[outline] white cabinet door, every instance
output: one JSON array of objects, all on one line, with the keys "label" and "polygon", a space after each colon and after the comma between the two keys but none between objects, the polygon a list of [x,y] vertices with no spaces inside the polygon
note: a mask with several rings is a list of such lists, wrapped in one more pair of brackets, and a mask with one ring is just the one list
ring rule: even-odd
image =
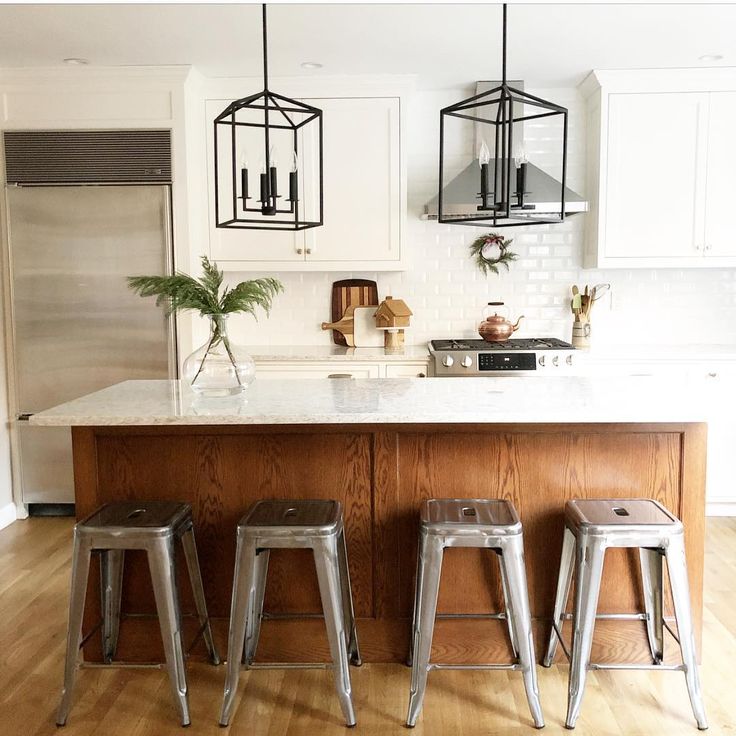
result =
[{"label": "white cabinet door", "polygon": [[[306,231],[307,262],[399,261],[400,227],[400,201],[399,98],[346,98],[342,99],[314,99],[305,101],[323,109],[324,207],[324,226]],[[304,188],[310,189],[307,181]]]},{"label": "white cabinet door", "polygon": [[736,137],[735,133],[736,119],[736,92],[719,92],[710,94],[708,154],[707,168],[705,253],[706,257],[736,256],[736,231],[733,220],[733,209],[736,202]]},{"label": "white cabinet door", "polygon": [[705,178],[708,94],[702,93],[616,93],[609,96],[607,163],[605,206],[605,258],[622,258],[701,259],[704,234],[703,205]]}]

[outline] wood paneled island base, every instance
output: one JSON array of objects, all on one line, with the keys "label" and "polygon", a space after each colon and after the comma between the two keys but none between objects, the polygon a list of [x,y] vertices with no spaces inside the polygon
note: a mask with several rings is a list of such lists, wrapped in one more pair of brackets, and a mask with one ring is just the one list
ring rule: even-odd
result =
[{"label": "wood paneled island base", "polygon": [[[699,643],[702,613],[705,453],[705,424],[577,424],[383,424],[73,427],[77,517],[82,518],[107,501],[169,499],[191,503],[206,594],[218,646],[225,655],[237,522],[251,503],[262,498],[335,498],[343,503],[352,584],[363,661],[400,662],[406,658],[413,596],[419,504],[428,497],[503,497],[513,502],[523,522],[529,590],[538,653],[549,630],[562,536],[564,502],[573,497],[655,497],[683,520],[685,528],[693,613]],[[311,552],[279,550],[272,553],[258,661],[327,661],[329,657]],[[439,613],[485,613],[501,610],[501,590],[496,555],[478,550],[456,549],[446,551],[438,608]],[[163,659],[147,566],[139,553],[127,553],[119,657],[133,662]],[[509,661],[511,654],[504,622],[479,619],[437,621],[432,659],[449,663]],[[642,611],[636,551],[614,550],[607,554],[599,611],[610,612]],[[643,622],[602,621],[597,624],[593,655],[594,661],[649,661]],[[93,574],[88,594],[85,631],[90,632],[99,621],[99,582]],[[184,574],[180,586],[188,642],[197,634],[191,597]],[[85,645],[85,659],[100,660],[99,634],[92,634]],[[193,656],[204,655],[200,641],[192,649]]]}]

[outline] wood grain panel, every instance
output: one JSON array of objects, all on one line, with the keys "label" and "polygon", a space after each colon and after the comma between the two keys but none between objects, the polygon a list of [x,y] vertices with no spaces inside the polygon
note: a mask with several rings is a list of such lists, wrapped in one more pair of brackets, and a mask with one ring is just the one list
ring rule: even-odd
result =
[{"label": "wood grain panel", "polygon": [[[170,498],[191,502],[206,593],[218,637],[223,645],[229,609],[237,522],[250,504],[261,498],[336,498],[344,504],[346,536],[360,638],[365,661],[401,661],[405,658],[413,596],[419,504],[428,497],[501,497],[513,501],[523,521],[531,604],[541,648],[552,607],[562,535],[564,502],[572,497],[654,497],[681,517],[685,526],[694,615],[700,635],[703,563],[705,427],[693,424],[587,425],[422,425],[253,427],[142,427],[73,429],[77,510],[80,517],[107,500]],[[295,620],[265,622],[262,657],[280,659],[319,659],[327,653],[322,620],[298,617],[322,611],[310,552],[281,550],[273,552],[266,596],[266,611],[297,616]],[[497,611],[502,606],[497,557],[490,551],[452,549],[446,553],[438,610],[447,613]],[[450,661],[487,661],[510,656],[504,627],[490,621],[437,622],[434,656]],[[640,610],[641,596],[636,554],[612,549],[607,555],[600,609],[613,612]],[[621,656],[647,656],[642,626],[604,622],[596,629],[596,656],[606,662]],[[124,611],[128,614],[154,614],[146,561],[133,553],[126,564]],[[155,618],[126,618],[121,652],[133,659],[145,659],[160,651]],[[97,620],[99,588],[93,573],[86,622],[88,628]],[[189,585],[181,570],[180,587],[185,615],[193,614]],[[95,636],[84,651],[89,659],[100,656]]]}]

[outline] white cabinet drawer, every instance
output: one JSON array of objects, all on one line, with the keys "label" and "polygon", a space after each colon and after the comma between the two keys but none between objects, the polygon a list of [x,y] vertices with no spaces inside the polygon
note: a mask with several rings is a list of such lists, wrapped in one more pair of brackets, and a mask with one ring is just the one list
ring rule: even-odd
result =
[{"label": "white cabinet drawer", "polygon": [[381,376],[380,364],[346,364],[341,362],[293,364],[282,362],[277,363],[257,363],[256,374],[258,380],[285,379],[311,379],[348,377],[355,378],[377,378]]}]

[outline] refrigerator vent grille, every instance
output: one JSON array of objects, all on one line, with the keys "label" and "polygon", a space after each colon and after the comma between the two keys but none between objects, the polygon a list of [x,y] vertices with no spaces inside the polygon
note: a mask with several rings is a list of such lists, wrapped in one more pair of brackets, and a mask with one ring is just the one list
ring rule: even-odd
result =
[{"label": "refrigerator vent grille", "polygon": [[88,184],[171,183],[171,132],[167,130],[111,130],[107,131],[5,131],[4,137],[7,184]]}]

